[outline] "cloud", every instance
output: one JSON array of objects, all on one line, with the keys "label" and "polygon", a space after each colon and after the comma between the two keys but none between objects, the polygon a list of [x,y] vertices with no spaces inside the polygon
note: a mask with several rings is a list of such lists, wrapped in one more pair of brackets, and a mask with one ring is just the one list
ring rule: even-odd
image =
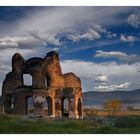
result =
[{"label": "cloud", "polygon": [[0,49],[11,48],[30,48],[38,46],[40,43],[40,42],[33,37],[31,36],[7,36],[0,38]]},{"label": "cloud", "polygon": [[85,33],[81,35],[78,34],[74,35],[69,35],[68,38],[69,39],[75,42],[80,41],[82,39],[87,40],[91,40],[100,39],[101,37],[101,35],[99,33],[92,29],[89,29],[88,32]]},{"label": "cloud", "polygon": [[33,32],[31,33],[29,34],[31,35],[17,36],[7,36],[0,38],[0,49],[11,48],[24,48],[22,49],[30,48],[34,48],[39,47],[43,45],[47,46],[49,44],[57,46],[60,46],[61,44],[59,40],[60,39],[55,36],[56,35],[52,35],[44,34],[46,35],[40,34],[42,35]]},{"label": "cloud", "polygon": [[99,75],[95,80],[95,82],[107,82],[108,81],[108,77],[105,75]]},{"label": "cloud", "polygon": [[121,41],[126,42],[132,43],[133,42],[137,39],[133,36],[132,35],[126,36],[122,34],[121,33],[120,39]]},{"label": "cloud", "polygon": [[29,30],[40,29],[40,31],[51,33],[61,33],[69,30],[70,31],[72,27],[74,29],[86,23],[92,23],[96,24],[103,25],[117,24],[122,22],[123,21],[118,19],[120,18],[116,18],[116,15],[123,13],[127,13],[129,11],[133,9],[133,7],[108,7],[110,8],[106,7],[54,7],[50,8],[47,7],[43,8],[41,9],[43,10],[37,10],[34,12],[28,13],[28,15],[22,20],[18,21],[19,28],[20,30],[22,29],[25,31]]},{"label": "cloud", "polygon": [[[91,40],[100,39],[103,34],[109,34],[110,38],[116,35],[107,31],[108,27],[117,26],[121,25],[127,21],[123,18],[121,19],[119,15],[126,14],[134,8],[132,7],[70,7],[41,7],[40,9],[38,8],[35,10],[28,12],[21,17],[17,19],[12,22],[0,22],[0,58],[2,66],[0,73],[0,80],[3,81],[5,75],[11,64],[11,58],[14,53],[18,51],[27,59],[31,56],[44,56],[51,47],[51,45],[55,45],[53,49],[60,49],[57,47],[63,45],[63,39],[60,38],[64,35],[74,35],[73,37],[76,41],[79,39],[87,40]],[[123,64],[119,65],[115,63],[103,63],[99,64],[91,62],[86,62],[78,60],[69,60],[65,61],[62,61],[63,71],[66,72],[71,71],[75,73],[81,77],[84,89],[85,90],[92,90],[94,85],[95,87],[97,83],[94,83],[94,79],[101,75],[105,75],[113,85],[119,83],[133,80],[133,82],[129,88],[137,88],[140,78],[137,72],[134,72],[139,69],[139,64],[132,64],[131,67],[127,64]],[[111,42],[105,41],[97,42],[97,46],[106,46],[111,44],[112,40],[110,40]],[[130,37],[124,37],[128,40],[134,40]],[[46,45],[48,46],[46,50]],[[51,44],[50,47],[48,44]]]},{"label": "cloud", "polygon": [[125,57],[127,55],[125,53],[112,51],[113,52],[106,52],[101,50],[97,50],[99,51],[96,51],[96,53],[95,57],[102,57],[106,58],[113,57]]},{"label": "cloud", "polygon": [[1,73],[5,74],[5,72],[9,72],[11,69],[11,67],[9,66],[4,65],[0,64],[0,73],[3,74]]},{"label": "cloud", "polygon": [[107,29],[103,28],[101,25],[97,24],[93,24],[93,29],[97,31],[98,32],[102,33],[106,33],[107,31]]},{"label": "cloud", "polygon": [[91,25],[91,23],[96,32],[95,32],[91,30],[91,31],[90,35],[89,33],[84,35],[83,38],[94,38],[92,35],[100,37],[97,34],[106,32],[106,29],[101,26],[105,26],[118,25],[125,21],[121,19],[120,18],[116,16],[122,13],[126,13],[134,8],[130,7],[100,7],[50,7],[42,7],[40,8],[34,8],[34,10],[24,14],[21,18],[18,19],[13,22],[0,22],[1,35],[4,36],[8,35],[9,36],[24,35],[34,31],[35,29],[34,35],[38,36],[38,32],[39,32],[39,36],[43,37],[43,41],[46,37],[50,39],[46,39],[46,40],[52,43],[54,41],[49,41],[50,40],[54,40],[55,44],[59,45],[58,41],[59,43],[58,35],[68,33],[72,33],[80,30]]},{"label": "cloud", "polygon": [[81,77],[92,78],[94,78],[102,74],[103,75],[105,75],[109,77],[110,76],[115,75],[113,76],[123,75],[127,75],[140,74],[138,73],[137,74],[137,72],[138,68],[140,68],[140,63],[136,64],[138,63],[131,65],[133,66],[126,64],[121,64],[121,65],[114,62],[104,63],[96,63],[83,61],[77,60],[65,60],[61,62],[62,67],[63,67],[62,69],[63,73],[68,72],[72,72],[72,71]]},{"label": "cloud", "polygon": [[[101,33],[105,33],[107,32],[106,28],[103,28],[102,25],[105,26],[117,24],[117,25],[122,23],[122,19],[116,18],[116,15],[127,12],[133,9],[134,8],[128,7],[115,7],[117,8],[109,7],[56,7],[44,7],[42,8],[37,8],[33,10],[30,10],[30,12],[26,13],[20,18],[16,20],[13,21],[15,22],[0,22],[0,27],[1,31],[0,36],[12,38],[8,42],[8,40],[1,41],[0,44],[1,47],[12,47],[14,48],[19,47],[30,46],[31,42],[35,44],[32,44],[35,48],[38,44],[38,46],[42,46],[42,44],[47,45],[49,44],[57,46],[61,46],[62,44],[61,39],[60,41],[59,35],[66,34],[70,34],[74,32],[79,32],[82,28],[82,30],[88,27],[89,29],[86,33],[82,34],[72,35],[69,37],[75,41],[82,39],[93,40],[101,38],[100,32]],[[25,40],[21,41],[20,41],[16,39],[18,37]],[[114,34],[110,35],[108,36],[113,36],[116,34],[112,35]],[[92,23],[93,30],[91,27],[90,29]],[[16,40],[12,40],[14,37]]]},{"label": "cloud", "polygon": [[100,34],[92,29],[88,29],[90,30],[86,33],[82,35],[81,34],[81,39],[86,39],[91,40],[100,39],[101,38]]},{"label": "cloud", "polygon": [[128,55],[125,53],[117,51],[107,52],[100,50],[99,50],[97,51],[96,52],[95,58],[96,57],[111,58],[117,58],[123,62],[124,63],[130,64],[135,63],[140,61],[140,57],[139,56],[134,54]]},{"label": "cloud", "polygon": [[10,47],[11,48],[15,48],[19,47],[18,43],[14,41],[8,40],[1,40],[0,43],[0,48],[5,48]]},{"label": "cloud", "polygon": [[131,65],[125,64],[118,64],[114,62],[104,63],[96,63],[83,61],[77,60],[64,60],[66,61],[61,61],[61,64],[63,73],[69,72],[73,72],[82,79],[82,86],[84,91],[94,90],[93,89],[94,87],[99,86],[100,82],[96,82],[95,80],[98,76],[103,75],[105,75],[108,79],[108,84],[111,85],[119,85],[117,84],[128,82],[132,84],[128,87],[128,90],[136,89],[139,88],[140,76],[139,72],[138,72],[140,69],[140,63],[135,63]]},{"label": "cloud", "polygon": [[95,87],[94,88],[95,91],[101,91],[99,92],[106,91],[112,91],[123,90],[128,88],[130,84],[129,82],[124,82],[126,83],[115,85],[116,84],[110,85],[102,85]]},{"label": "cloud", "polygon": [[[106,22],[100,18],[105,16],[110,17],[110,20],[113,19],[115,14],[118,14],[119,11],[124,11],[124,8],[115,8],[115,11],[111,8],[110,10],[114,13],[109,13],[108,8],[98,7],[66,7],[54,7],[50,8],[46,7],[43,8],[34,10],[29,13],[24,15],[23,17],[18,20],[18,19],[11,23],[8,22],[0,23],[0,27],[1,31],[0,35],[4,37],[2,39],[1,37],[0,46],[1,48],[10,47],[16,48],[17,47],[24,47],[24,45],[29,47],[32,43],[32,46],[36,47],[37,45],[40,46],[43,44],[47,45],[48,44],[59,46],[63,45],[58,36],[62,34],[78,31],[86,27],[90,26],[91,22],[93,26],[93,29],[90,28],[87,32],[81,35],[70,36],[74,40],[82,39],[93,40],[101,38],[100,33],[105,33],[106,31],[107,30],[97,23],[105,24],[109,24]],[[130,10],[130,7],[125,9]]]},{"label": "cloud", "polygon": [[37,31],[33,30],[35,31],[30,31],[31,36],[43,43],[49,44],[57,46],[59,46],[63,44],[61,43],[59,38],[58,38],[56,34],[46,34],[48,33],[44,34],[38,32],[40,31]]},{"label": "cloud", "polygon": [[129,24],[134,27],[137,28],[140,26],[140,16],[135,14],[131,14],[128,18],[127,20],[128,24]]},{"label": "cloud", "polygon": [[111,38],[109,39],[117,37],[117,34],[115,33],[109,32],[108,30],[107,34],[107,38]]}]

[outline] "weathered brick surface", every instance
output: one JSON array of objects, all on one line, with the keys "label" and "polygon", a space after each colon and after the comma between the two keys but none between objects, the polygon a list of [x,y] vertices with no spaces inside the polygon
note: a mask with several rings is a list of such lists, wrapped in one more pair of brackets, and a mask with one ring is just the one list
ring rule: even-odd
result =
[{"label": "weathered brick surface", "polygon": [[[71,73],[62,74],[61,68],[59,60],[59,56],[57,52],[53,51],[48,53],[47,54],[44,58],[37,58],[39,57],[29,59],[27,60],[24,59],[21,54],[17,53],[13,55],[12,62],[12,71],[7,74],[5,79],[3,83],[2,92],[2,97],[4,104],[5,111],[6,113],[10,113],[22,115],[26,115],[28,111],[27,110],[27,100],[29,97],[33,97],[34,105],[34,114],[44,116],[44,110],[43,106],[45,99],[47,100],[48,104],[48,116],[55,117],[60,117],[65,116],[64,101],[67,97],[69,104],[69,111],[68,116],[71,118],[80,118],[83,116],[82,109],[82,94],[81,83],[80,78],[75,75],[74,73],[70,72]],[[33,85],[29,86],[24,85],[24,81],[23,76],[25,74],[30,74],[32,77],[32,84]]]}]

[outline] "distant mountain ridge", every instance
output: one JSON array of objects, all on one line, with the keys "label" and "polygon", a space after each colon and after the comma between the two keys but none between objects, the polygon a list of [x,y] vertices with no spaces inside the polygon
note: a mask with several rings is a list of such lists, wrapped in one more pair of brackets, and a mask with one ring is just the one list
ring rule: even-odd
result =
[{"label": "distant mountain ridge", "polygon": [[102,107],[104,103],[105,102],[110,100],[117,99],[121,101],[124,106],[133,106],[140,107],[140,89],[136,89],[138,90],[126,91],[116,91],[100,92],[94,91],[84,92],[83,95],[83,100],[84,106],[89,106]]}]

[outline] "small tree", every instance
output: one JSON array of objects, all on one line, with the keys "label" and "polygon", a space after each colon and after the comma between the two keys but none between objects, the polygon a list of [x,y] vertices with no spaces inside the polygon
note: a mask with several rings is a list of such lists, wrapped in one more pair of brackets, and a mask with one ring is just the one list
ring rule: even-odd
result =
[{"label": "small tree", "polygon": [[119,100],[113,100],[109,101],[106,101],[104,104],[104,109],[112,112],[110,113],[113,115],[117,114],[115,113],[119,111],[120,111],[122,106],[121,101]]}]

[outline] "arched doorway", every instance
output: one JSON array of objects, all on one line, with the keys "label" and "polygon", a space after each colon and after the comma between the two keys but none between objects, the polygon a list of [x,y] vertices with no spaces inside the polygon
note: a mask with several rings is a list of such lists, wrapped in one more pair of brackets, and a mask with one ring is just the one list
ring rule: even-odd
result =
[{"label": "arched doorway", "polygon": [[34,97],[30,96],[26,98],[26,114],[32,114],[34,111],[34,107],[33,98]]},{"label": "arched doorway", "polygon": [[44,105],[45,115],[50,116],[52,115],[52,98],[51,97],[47,97],[45,100]]},{"label": "arched doorway", "polygon": [[65,117],[69,117],[69,102],[68,98],[63,98],[62,101],[61,106],[62,104],[61,110],[62,108],[61,112],[62,110],[62,116]]},{"label": "arched doorway", "polygon": [[78,114],[79,118],[82,117],[82,102],[80,98],[78,100],[77,111],[78,109]]}]

